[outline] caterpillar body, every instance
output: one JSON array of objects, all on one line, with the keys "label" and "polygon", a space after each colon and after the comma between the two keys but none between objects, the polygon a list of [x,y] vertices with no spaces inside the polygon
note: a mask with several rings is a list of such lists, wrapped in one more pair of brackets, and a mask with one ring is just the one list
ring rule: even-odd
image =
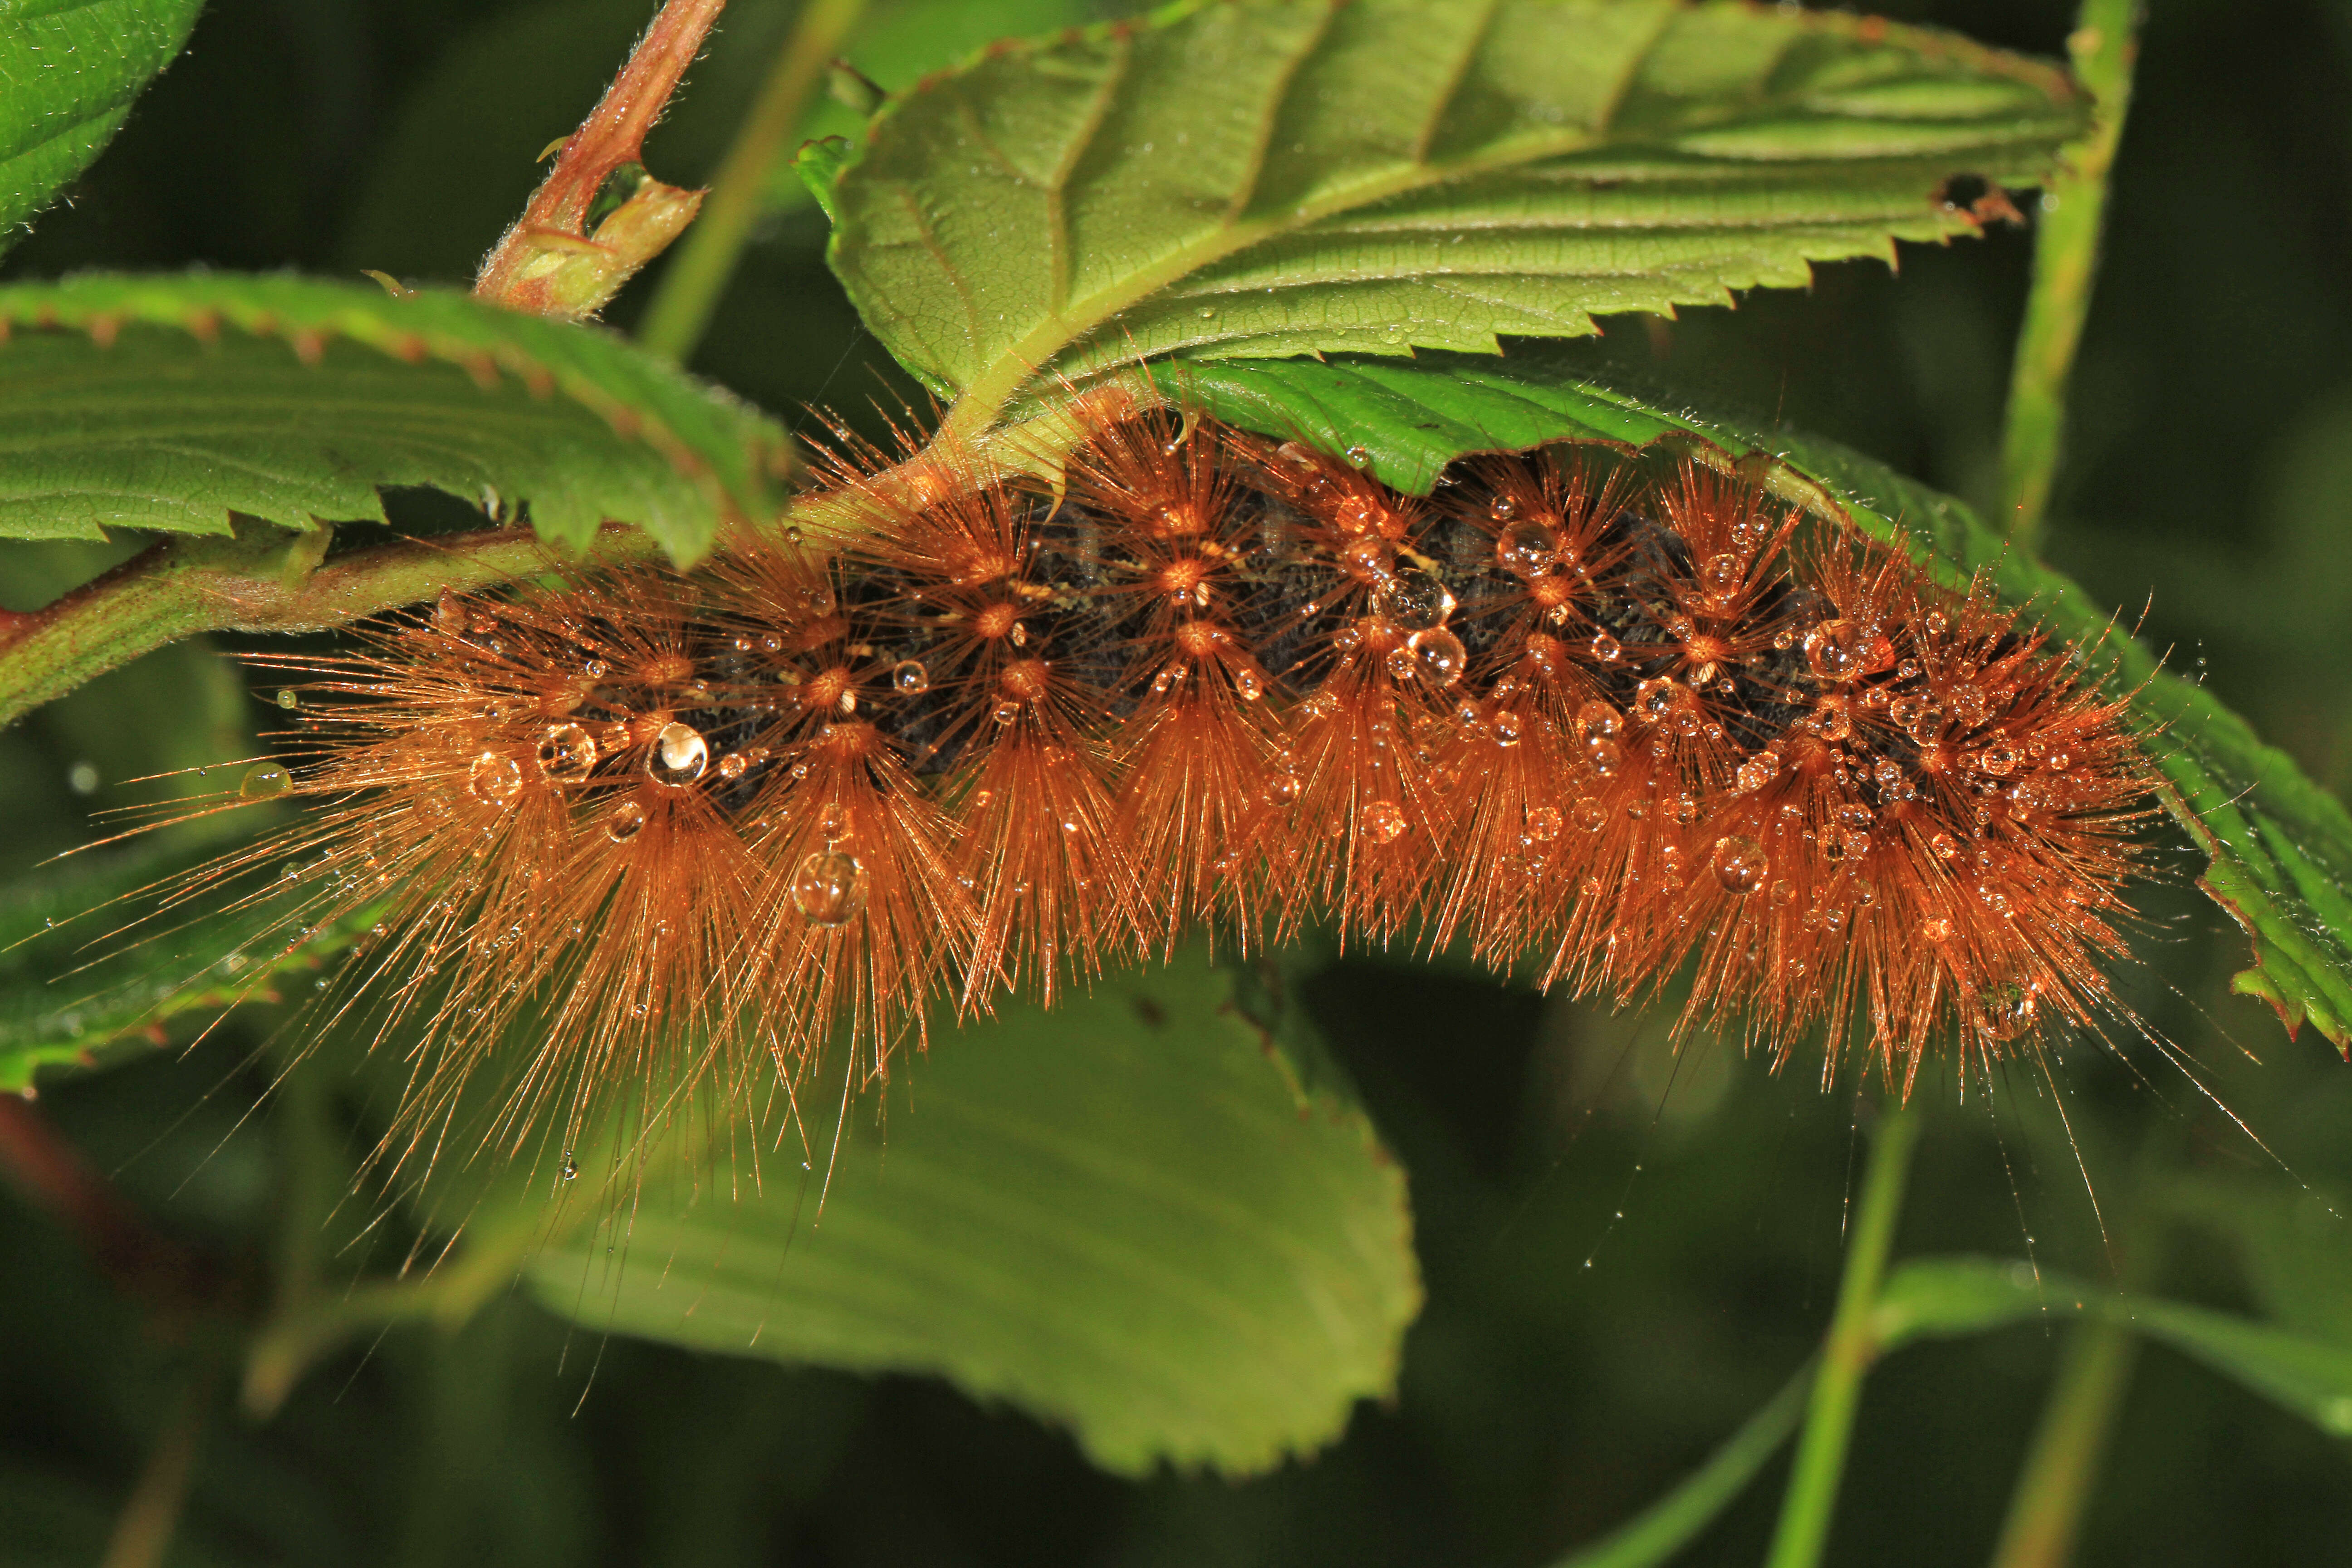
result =
[{"label": "caterpillar body", "polygon": [[[844,467],[832,482],[859,527],[824,547],[770,533],[730,539],[701,569],[598,569],[378,624],[349,655],[280,660],[311,672],[289,770],[265,767],[259,788],[319,803],[230,868],[290,866],[293,933],[375,912],[351,995],[424,1042],[399,1122],[413,1145],[446,1126],[462,1090],[495,1076],[496,1143],[574,1129],[630,1084],[699,1085],[725,1101],[846,1047],[856,1073],[883,1074],[941,997],[969,1014],[1006,986],[1057,992],[1205,925],[1244,945],[1281,940],[1321,918],[1348,942],[1466,943],[1484,961],[1624,1003],[1691,974],[1682,1023],[1729,1029],[1778,1061],[1821,1034],[1825,1074],[1859,1050],[1904,1084],[1947,1047],[1968,1072],[2117,1011],[2104,974],[2120,953],[2154,777],[2116,699],[1985,592],[1945,589],[1902,552],[1801,517],[1754,484],[1691,462],[1585,447],[1462,459],[1426,499],[1387,489],[1345,458],[1169,410],[1099,420],[1057,486]],[[527,1026],[530,1050],[495,1048]]]}]

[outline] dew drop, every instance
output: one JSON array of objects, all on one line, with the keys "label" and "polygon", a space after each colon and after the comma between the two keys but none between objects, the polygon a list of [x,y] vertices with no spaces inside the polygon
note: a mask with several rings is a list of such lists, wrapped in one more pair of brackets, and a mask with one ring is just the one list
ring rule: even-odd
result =
[{"label": "dew drop", "polygon": [[575,722],[551,725],[543,731],[536,750],[536,758],[542,773],[554,780],[575,780],[587,776],[598,759],[598,746],[588,730]]},{"label": "dew drop", "polygon": [[1729,835],[1718,840],[1715,847],[1712,861],[1717,880],[1727,891],[1745,896],[1763,884],[1769,866],[1763,847],[1756,839],[1743,835]]},{"label": "dew drop", "polygon": [[857,859],[835,848],[810,853],[800,864],[790,887],[794,904],[813,924],[831,928],[847,923],[864,905],[866,885]]},{"label": "dew drop", "polygon": [[477,756],[468,771],[468,790],[475,797],[486,804],[502,806],[511,802],[521,791],[524,780],[521,768],[512,758],[495,752],[485,752]]},{"label": "dew drop", "polygon": [[1265,693],[1265,682],[1258,671],[1250,668],[1235,669],[1232,678],[1234,689],[1244,700],[1255,701],[1261,700]]},{"label": "dew drop", "polygon": [[625,799],[616,805],[605,818],[604,830],[607,837],[614,843],[625,843],[638,835],[646,825],[646,815],[642,805],[635,799]]},{"label": "dew drop", "polygon": [[1410,565],[1389,575],[1373,596],[1374,608],[1408,632],[1430,629],[1443,626],[1457,605],[1454,595],[1434,574]]},{"label": "dew drop", "polygon": [[1931,943],[1942,943],[1951,937],[1953,931],[1953,922],[1946,917],[1938,915],[1928,917],[1921,921],[1919,930],[1923,939]]},{"label": "dew drop", "polygon": [[1618,742],[1605,735],[1595,734],[1588,737],[1584,743],[1584,753],[1594,773],[1604,778],[1613,775],[1622,764],[1623,752]]},{"label": "dew drop", "polygon": [[1371,453],[1366,446],[1357,445],[1348,448],[1345,454],[1348,462],[1353,467],[1360,470],[1369,468],[1371,461]]},{"label": "dew drop", "polygon": [[1622,729],[1622,717],[1614,707],[1604,701],[1596,700],[1586,702],[1580,710],[1577,718],[1578,727],[1585,735],[1613,736]]},{"label": "dew drop", "polygon": [[1562,816],[1558,808],[1548,805],[1539,805],[1528,809],[1526,814],[1526,831],[1528,838],[1538,843],[1549,843],[1559,838],[1562,826]]},{"label": "dew drop", "polygon": [[709,763],[709,745],[701,732],[685,723],[672,722],[665,725],[656,735],[646,761],[646,772],[656,783],[672,787],[685,787],[698,782]]},{"label": "dew drop", "polygon": [[1572,809],[1573,816],[1578,826],[1589,833],[1597,833],[1606,826],[1609,815],[1598,798],[1587,796],[1579,800]]},{"label": "dew drop", "polygon": [[1643,681],[1636,687],[1635,706],[1643,716],[1654,722],[1664,718],[1675,710],[1685,689],[1670,678],[1653,678]]},{"label": "dew drop", "polygon": [[2008,741],[2000,740],[1987,745],[1979,756],[1979,764],[1983,771],[1998,776],[2006,776],[2014,771],[2021,759],[2017,748]]},{"label": "dew drop", "polygon": [[1467,652],[1460,638],[1442,626],[1415,632],[1406,641],[1413,668],[1428,685],[1441,689],[1451,687],[1460,680],[1467,663]]},{"label": "dew drop", "polygon": [[283,794],[291,787],[292,781],[290,773],[285,766],[272,763],[257,763],[247,771],[239,784],[239,795],[246,800],[256,801],[272,798]]},{"label": "dew drop", "polygon": [[1770,752],[1762,752],[1742,763],[1734,775],[1734,790],[1738,793],[1753,793],[1765,787],[1777,776],[1780,766],[1779,757]]},{"label": "dew drop", "polygon": [[920,660],[906,659],[894,664],[889,672],[889,683],[893,690],[902,696],[918,695],[929,689],[930,679],[927,667]]},{"label": "dew drop", "polygon": [[1490,517],[1499,522],[1509,522],[1517,514],[1517,503],[1510,495],[1498,493],[1491,499],[1488,509]]},{"label": "dew drop", "polygon": [[1517,712],[1507,710],[1496,715],[1493,724],[1493,733],[1496,745],[1507,749],[1517,745],[1522,737],[1522,720]]},{"label": "dew drop", "polygon": [[562,1179],[566,1182],[575,1180],[579,1173],[579,1168],[573,1153],[567,1150],[562,1156],[561,1170]]},{"label": "dew drop", "polygon": [[1372,844],[1384,846],[1394,843],[1406,832],[1407,819],[1402,809],[1395,801],[1376,799],[1365,807],[1362,817],[1362,833]]},{"label": "dew drop", "polygon": [[1744,563],[1738,555],[1728,552],[1709,556],[1700,564],[1698,576],[1701,585],[1713,595],[1721,595],[1736,590],[1745,577]]},{"label": "dew drop", "polygon": [[1802,641],[1809,667],[1817,678],[1829,680],[1845,680],[1864,672],[1864,635],[1861,627],[1843,618],[1825,622],[1808,632]]},{"label": "dew drop", "polygon": [[1617,639],[1605,631],[1595,636],[1589,646],[1590,652],[1592,658],[1603,663],[1616,662],[1622,657],[1622,646]]},{"label": "dew drop", "polygon": [[[1549,571],[1558,562],[1558,543],[1551,531],[1530,520],[1512,523],[1498,535],[1495,549],[1496,560],[1504,571],[1521,578],[1533,578]],[[1496,506],[1504,504],[1503,498],[1497,498]]]},{"label": "dew drop", "polygon": [[276,706],[282,710],[292,710],[299,707],[299,696],[292,689],[280,689],[276,692],[275,699]]},{"label": "dew drop", "polygon": [[1676,824],[1686,826],[1696,821],[1699,815],[1699,806],[1696,797],[1689,794],[1685,793],[1675,795],[1668,804],[1668,814]]}]

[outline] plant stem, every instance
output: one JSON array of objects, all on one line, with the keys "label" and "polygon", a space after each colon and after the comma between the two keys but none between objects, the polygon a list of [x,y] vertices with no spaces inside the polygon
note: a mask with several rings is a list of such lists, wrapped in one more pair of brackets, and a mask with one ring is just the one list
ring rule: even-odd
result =
[{"label": "plant stem", "polygon": [[191,1374],[171,1423],[161,1435],[116,1522],[100,1568],[158,1568],[163,1563],[184,1506],[209,1406],[213,1378],[206,1367]]},{"label": "plant stem", "polygon": [[[490,531],[439,542],[406,542],[360,551],[301,574],[289,575],[286,558],[306,537],[268,528],[231,538],[164,541],[36,614],[17,616],[0,635],[0,726],[149,650],[187,636],[218,630],[299,632],[326,629],[393,607],[432,598],[443,586],[466,593],[549,569],[557,557],[526,530]],[[638,531],[609,525],[596,546],[599,562],[615,562],[651,552],[651,541]]]},{"label": "plant stem", "polygon": [[864,8],[864,0],[806,0],[747,119],[720,164],[696,221],[664,273],[637,336],[644,346],[672,360],[684,361],[702,338],[755,223],[767,207],[767,192],[784,143],[800,123],[823,71]]},{"label": "plant stem", "polygon": [[1844,1272],[1767,1568],[1811,1568],[1818,1563],[1826,1542],[1864,1374],[1880,1349],[1872,1322],[1900,1211],[1918,1130],[1918,1111],[1907,1103],[1887,1110],[1876,1131],[1848,1249]]},{"label": "plant stem", "polygon": [[1701,1467],[1633,1520],[1609,1535],[1560,1561],[1555,1568],[1633,1568],[1661,1563],[1702,1531],[1788,1438],[1804,1413],[1816,1373],[1815,1364],[1810,1362]]},{"label": "plant stem", "polygon": [[2107,182],[2128,108],[2140,0],[2084,0],[2068,46],[2078,79],[2095,99],[2090,132],[2071,151],[2067,167],[2045,189],[2035,247],[2032,288],[2014,361],[2002,449],[2002,498],[1997,524],[2031,552],[2044,525],[2063,433],[2066,387],[2085,319],[2098,260]]},{"label": "plant stem", "polygon": [[2092,1479],[2096,1475],[2137,1354],[2137,1340],[2126,1323],[2098,1317],[2070,1329],[2058,1374],[2023,1467],[1993,1559],[1993,1568],[2060,1568],[2070,1561]]}]

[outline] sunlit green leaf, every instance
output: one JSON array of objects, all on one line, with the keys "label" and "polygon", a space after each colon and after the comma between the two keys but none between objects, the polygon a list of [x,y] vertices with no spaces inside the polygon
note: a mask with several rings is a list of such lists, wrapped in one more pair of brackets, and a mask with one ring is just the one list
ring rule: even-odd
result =
[{"label": "sunlit green leaf", "polygon": [[772,485],[790,461],[783,432],[751,410],[597,329],[539,320],[435,290],[395,299],[371,283],[197,274],[154,278],[89,277],[0,289],[0,537],[95,537],[116,526],[225,535],[232,510],[304,529],[315,520],[382,519],[378,486],[431,485],[470,499],[525,503],[541,537],[576,547],[608,520],[637,524],[679,562],[700,555],[722,521],[772,515]]},{"label": "sunlit green leaf", "polygon": [[690,1205],[648,1198],[604,1230],[580,1230],[538,1257],[528,1275],[543,1302],[583,1323],[709,1349],[866,1371],[929,1372],[1069,1428],[1097,1465],[1136,1474],[1160,1462],[1256,1471],[1336,1436],[1356,1401],[1392,1390],[1404,1329],[1420,1301],[1403,1181],[1360,1110],[1328,1091],[1303,1091],[1265,1030],[1236,1008],[1230,977],[1193,952],[1167,966],[1119,974],[1049,1014],[1028,1005],[935,1038],[881,1124],[857,1105],[837,1163],[831,1154],[831,1107],[803,1103],[811,1141],[766,1158],[756,1191],[744,1161]]},{"label": "sunlit green leaf", "polygon": [[1593,313],[1727,302],[1736,289],[1805,284],[1812,261],[1891,254],[1895,239],[1935,240],[1973,231],[1974,219],[1940,199],[1949,176],[2034,182],[2083,122],[2083,104],[2061,71],[1952,37],[1844,16],[1671,0],[1223,0],[1132,24],[995,50],[889,100],[835,184],[833,261],[869,325],[903,363],[964,405],[956,416],[974,429],[1025,394],[1146,355],[1292,355],[1349,348],[1403,354],[1415,346],[1494,351],[1499,336],[1590,333]]}]

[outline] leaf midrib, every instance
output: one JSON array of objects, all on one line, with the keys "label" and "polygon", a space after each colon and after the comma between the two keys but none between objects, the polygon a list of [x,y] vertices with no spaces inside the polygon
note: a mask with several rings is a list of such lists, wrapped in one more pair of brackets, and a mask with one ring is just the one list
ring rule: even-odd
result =
[{"label": "leaf midrib", "polygon": [[[1375,174],[1279,214],[1244,219],[1262,181],[1265,147],[1295,87],[1297,71],[1325,40],[1328,27],[1319,27],[1293,52],[1278,89],[1265,100],[1256,147],[1222,223],[1097,292],[1075,301],[1065,300],[1069,239],[1065,202],[1067,183],[1105,120],[1105,107],[1128,78],[1132,45],[1123,48],[1068,153],[1043,187],[1054,218],[1048,229],[1055,308],[1005,348],[965,386],[939,431],[944,440],[972,439],[993,426],[1022,389],[1070,346],[1158,293],[1171,292],[1181,280],[1282,235],[1301,233],[1340,215],[1474,175],[1592,150],[1612,139],[1624,100],[1666,31],[1685,14],[1683,7],[1664,8],[1647,37],[1628,55],[1591,127],[1579,130],[1524,134],[1476,153],[1439,164],[1417,157],[1389,172]],[[1492,26],[1499,0],[1490,0],[1444,92],[1435,97],[1413,143],[1417,153],[1427,146],[1458,98],[1470,59]],[[1673,129],[1678,136],[1750,118],[1796,96],[1773,95],[1711,114],[1698,113]],[[942,272],[964,289],[960,272],[942,259]]]}]

